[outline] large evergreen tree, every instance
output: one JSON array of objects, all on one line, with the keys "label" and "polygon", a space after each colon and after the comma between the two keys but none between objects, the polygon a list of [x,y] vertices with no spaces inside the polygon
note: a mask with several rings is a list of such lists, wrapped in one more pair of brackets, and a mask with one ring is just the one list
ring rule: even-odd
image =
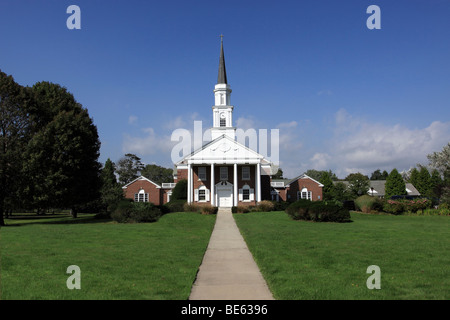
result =
[{"label": "large evergreen tree", "polygon": [[398,171],[398,170],[394,168],[389,175],[386,180],[385,187],[385,198],[388,199],[395,195],[406,195],[406,188],[405,183],[402,177]]},{"label": "large evergreen tree", "polygon": [[431,177],[426,167],[422,166],[421,165],[417,179],[416,184],[414,185],[421,195],[426,197],[430,196],[431,190]]}]

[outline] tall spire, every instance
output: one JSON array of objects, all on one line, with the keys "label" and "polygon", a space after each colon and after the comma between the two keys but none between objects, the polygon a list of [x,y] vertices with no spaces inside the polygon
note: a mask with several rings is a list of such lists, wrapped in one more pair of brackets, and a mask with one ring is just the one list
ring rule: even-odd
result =
[{"label": "tall spire", "polygon": [[226,73],[225,62],[223,46],[223,35],[221,35],[221,47],[219,64],[218,79],[218,84],[227,84],[227,78]]}]

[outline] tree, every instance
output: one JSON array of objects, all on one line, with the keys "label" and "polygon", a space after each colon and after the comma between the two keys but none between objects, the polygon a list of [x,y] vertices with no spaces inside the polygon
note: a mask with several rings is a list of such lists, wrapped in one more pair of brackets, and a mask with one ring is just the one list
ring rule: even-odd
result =
[{"label": "tree", "polygon": [[416,188],[419,180],[419,170],[416,170],[418,169],[414,167],[411,171],[409,177],[408,182],[412,184]]},{"label": "tree", "polygon": [[437,169],[433,169],[430,180],[430,197],[438,199],[440,198],[442,193],[443,181]]},{"label": "tree", "polygon": [[106,161],[101,173],[102,186],[100,190],[102,206],[104,207],[106,212],[110,212],[114,210],[118,203],[123,199],[124,195],[123,191],[121,187],[117,181],[115,174],[115,166],[113,162],[108,158]]},{"label": "tree", "polygon": [[330,176],[331,180],[335,181],[338,180],[338,179],[335,173],[334,173],[330,170],[327,171],[321,170],[310,169],[306,171],[305,174],[315,180],[318,181],[321,179],[323,173],[326,172]]},{"label": "tree", "polygon": [[331,198],[335,200],[343,202],[344,201],[349,200],[354,198],[354,196],[350,194],[346,185],[342,181],[339,181],[335,182],[333,187],[331,190]]},{"label": "tree", "polygon": [[417,179],[416,184],[414,185],[421,195],[426,197],[430,196],[431,190],[431,180],[430,182],[431,177],[426,167],[422,166],[421,166]]},{"label": "tree", "polygon": [[139,177],[144,166],[141,162],[141,158],[133,154],[128,153],[117,162],[116,168],[116,172],[119,176],[119,182],[123,185],[128,183]]},{"label": "tree", "polygon": [[101,165],[98,161],[100,145],[97,129],[89,115],[87,110],[81,106],[67,89],[57,84],[46,82],[41,82],[36,84],[31,88],[36,105],[36,109],[31,113],[36,124],[33,130],[33,136],[28,143],[24,155],[24,168],[28,178],[28,184],[24,191],[34,206],[40,209],[55,207],[71,209],[72,214],[75,219],[79,207],[99,197]]},{"label": "tree", "polygon": [[10,210],[12,205],[20,198],[16,196],[21,187],[21,178],[22,152],[29,136],[30,121],[25,103],[27,100],[25,89],[15,82],[12,76],[5,74],[0,69],[0,226],[4,225],[3,215],[6,210]]},{"label": "tree", "polygon": [[380,169],[376,169],[371,175],[370,180],[386,180],[388,173],[384,170],[382,174]]},{"label": "tree", "polygon": [[433,153],[427,155],[429,162],[430,167],[436,169],[443,178],[440,190],[441,194],[441,201],[450,204],[450,142],[445,146],[443,147],[442,151]]},{"label": "tree", "polygon": [[351,173],[345,178],[349,183],[348,190],[354,199],[355,198],[362,195],[367,194],[368,191],[370,186],[368,177],[360,173]]},{"label": "tree", "polygon": [[328,200],[332,199],[333,196],[332,193],[334,186],[330,176],[328,172],[324,171],[326,172],[323,172],[320,180],[318,181],[323,184],[323,189],[322,187],[323,195],[323,200]]},{"label": "tree", "polygon": [[275,175],[272,176],[272,179],[283,179],[283,170],[280,168],[279,167]]},{"label": "tree", "polygon": [[405,183],[402,177],[398,171],[398,170],[394,168],[391,172],[386,180],[385,187],[385,198],[388,199],[395,195],[405,195],[406,193],[406,188]]},{"label": "tree", "polygon": [[153,164],[148,164],[142,169],[141,174],[143,176],[147,178],[160,185],[164,182],[173,182],[173,170],[171,169],[166,168]]}]

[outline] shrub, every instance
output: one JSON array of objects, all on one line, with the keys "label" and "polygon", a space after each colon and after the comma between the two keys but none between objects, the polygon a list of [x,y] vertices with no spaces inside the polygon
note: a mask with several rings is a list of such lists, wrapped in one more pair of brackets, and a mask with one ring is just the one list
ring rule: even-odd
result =
[{"label": "shrub", "polygon": [[365,213],[369,213],[373,211],[378,211],[382,209],[383,208],[383,204],[381,200],[375,197],[373,197],[368,195],[364,195],[359,197],[355,200],[355,205],[356,209],[361,211]]},{"label": "shrub", "polygon": [[185,204],[184,202],[183,208],[184,212],[201,212],[201,206],[197,204],[191,203],[190,204],[186,202]]},{"label": "shrub", "polygon": [[278,202],[276,201],[272,201],[273,205],[274,206],[272,211],[285,211],[287,207],[291,204],[290,202],[282,201]]},{"label": "shrub", "polygon": [[186,202],[186,200],[172,200],[164,205],[168,208],[169,212],[184,212],[184,205]]},{"label": "shrub", "polygon": [[391,213],[397,215],[402,213],[403,211],[404,213],[404,208],[403,203],[399,200],[388,200],[384,203],[383,210],[386,212]]},{"label": "shrub", "polygon": [[218,207],[213,206],[209,204],[207,205],[205,205],[201,206],[201,214],[209,215],[210,214],[216,214],[218,210]]},{"label": "shrub", "polygon": [[232,213],[246,213],[250,212],[250,210],[248,206],[239,205],[236,207],[232,207]]},{"label": "shrub", "polygon": [[154,222],[158,221],[161,216],[161,212],[157,207],[150,203],[138,202],[137,202],[133,204],[132,209],[129,216],[129,221],[132,222],[138,223],[145,222]]},{"label": "shrub", "polygon": [[274,209],[274,205],[271,201],[265,200],[261,201],[257,204],[258,211],[265,212],[269,212],[273,210]]},{"label": "shrub", "polygon": [[300,200],[293,203],[286,209],[286,213],[294,220],[309,220],[319,222],[346,222],[350,221],[350,215],[349,210],[343,207],[340,203],[332,201],[329,202],[325,201],[318,201],[314,202],[307,200]]},{"label": "shrub", "polygon": [[153,222],[158,221],[162,214],[160,209],[150,203],[134,202],[127,202],[121,201],[115,211],[111,214],[111,218],[115,221],[121,223],[136,222],[134,223],[149,222]]},{"label": "shrub", "polygon": [[299,201],[294,202],[287,207],[285,211],[292,219],[297,220],[310,220],[310,217],[308,213],[308,210],[311,205],[312,202],[308,200],[303,199],[297,200]]},{"label": "shrub", "polygon": [[420,210],[422,211],[432,206],[432,201],[428,199],[424,198],[417,199],[403,199],[393,200],[391,199],[386,201],[383,207],[384,211],[394,214],[400,214],[406,212],[412,213],[416,213]]}]

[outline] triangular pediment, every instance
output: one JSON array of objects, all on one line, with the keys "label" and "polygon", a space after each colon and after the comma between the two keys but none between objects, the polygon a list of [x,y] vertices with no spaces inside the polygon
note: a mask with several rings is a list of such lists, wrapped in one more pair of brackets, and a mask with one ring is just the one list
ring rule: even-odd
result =
[{"label": "triangular pediment", "polygon": [[260,163],[270,163],[270,161],[266,160],[264,156],[225,135],[224,135],[206,144],[181,160],[178,164],[186,163]]}]

